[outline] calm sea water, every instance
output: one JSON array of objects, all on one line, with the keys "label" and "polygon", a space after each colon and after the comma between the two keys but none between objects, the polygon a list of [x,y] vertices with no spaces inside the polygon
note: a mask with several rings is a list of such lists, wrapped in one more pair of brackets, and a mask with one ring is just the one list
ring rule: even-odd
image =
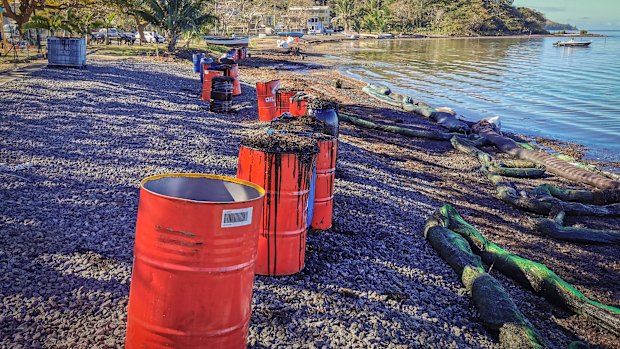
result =
[{"label": "calm sea water", "polygon": [[481,117],[500,116],[503,128],[529,135],[542,136],[583,144],[591,148],[590,157],[603,160],[620,161],[620,32],[600,32],[608,37],[580,39],[593,41],[590,48],[557,48],[552,45],[558,38],[474,39],[389,40],[354,41],[346,43],[344,51],[339,47],[337,55],[346,62],[345,73],[365,81],[385,84],[393,89],[436,106],[449,106],[473,121]]}]

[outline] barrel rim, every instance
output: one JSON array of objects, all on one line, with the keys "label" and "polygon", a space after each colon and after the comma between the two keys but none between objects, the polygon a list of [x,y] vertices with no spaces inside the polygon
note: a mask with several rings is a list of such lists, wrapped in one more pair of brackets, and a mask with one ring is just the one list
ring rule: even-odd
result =
[{"label": "barrel rim", "polygon": [[274,154],[295,155],[317,155],[319,152],[318,145],[315,150],[315,151],[310,153],[298,152],[293,152],[289,151],[285,152],[279,151],[281,152],[275,151],[270,151],[253,147],[242,145],[238,146],[241,148],[242,147],[247,149],[261,152],[265,153]]},{"label": "barrel rim", "polygon": [[[187,202],[199,204],[233,204],[253,202],[264,198],[266,192],[264,188],[254,183],[244,180],[228,176],[212,174],[192,173],[172,173],[168,174],[162,174],[149,176],[143,179],[140,183],[140,189],[158,197],[184,202]],[[161,194],[148,189],[144,186],[147,182],[168,177],[178,177],[201,178],[205,178],[225,181],[250,187],[258,191],[259,196],[255,198],[243,201],[226,201],[222,202],[216,201],[206,201],[187,199]]]}]

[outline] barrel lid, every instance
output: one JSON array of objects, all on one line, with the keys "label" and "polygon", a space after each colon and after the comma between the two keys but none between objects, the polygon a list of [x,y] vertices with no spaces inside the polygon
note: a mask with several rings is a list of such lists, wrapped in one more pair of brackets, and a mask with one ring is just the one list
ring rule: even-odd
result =
[{"label": "barrel lid", "polygon": [[271,129],[284,131],[295,132],[319,132],[324,129],[325,123],[314,116],[309,116],[293,117],[286,113],[278,118],[272,120],[270,126]]},{"label": "barrel lid", "polygon": [[261,187],[251,182],[231,177],[211,174],[187,173],[174,173],[170,174],[163,174],[151,176],[143,179],[140,185],[141,189],[146,191],[156,196],[176,200],[189,202],[211,204],[215,203],[219,204],[245,202],[261,199],[265,195],[265,190]]},{"label": "barrel lid", "polygon": [[242,138],[241,145],[245,147],[254,149],[268,153],[281,153],[304,154],[315,154],[319,151],[317,142],[315,139],[291,133],[269,133],[262,131],[251,133],[243,139]]},{"label": "barrel lid", "polygon": [[337,110],[337,103],[325,99],[319,98],[313,98],[308,101],[307,107],[308,109],[317,110]]},{"label": "barrel lid", "polygon": [[277,92],[282,93],[289,93],[293,92],[298,93],[299,91],[295,89],[289,88],[281,88],[277,89]]},{"label": "barrel lid", "polygon": [[291,97],[291,100],[294,101],[308,100],[312,98],[313,96],[307,94],[304,92],[300,91],[295,94],[295,95]]}]

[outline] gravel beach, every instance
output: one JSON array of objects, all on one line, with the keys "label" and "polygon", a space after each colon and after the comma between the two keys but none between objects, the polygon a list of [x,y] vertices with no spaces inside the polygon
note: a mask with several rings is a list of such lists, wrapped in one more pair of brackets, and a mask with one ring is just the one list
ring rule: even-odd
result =
[{"label": "gravel beach", "polygon": [[[208,111],[208,104],[198,100],[200,84],[189,63],[90,59],[88,69],[43,69],[0,87],[0,348],[122,348],[124,340],[140,179],[159,173],[196,172],[235,176],[240,138],[259,128],[253,83],[279,77],[283,87],[302,89],[340,101],[343,110],[352,115],[395,121],[426,129],[441,130],[430,121],[373,102],[359,90],[360,82],[337,76],[328,62],[266,53],[241,66],[243,96],[234,99],[238,114],[215,114]],[[478,172],[475,160],[452,150],[449,142],[421,140],[360,129],[341,123],[333,230],[309,233],[305,268],[300,274],[284,277],[256,277],[249,342],[251,348],[498,348],[497,342],[482,326],[469,296],[452,270],[422,237],[424,221],[436,208],[449,201],[496,243],[528,258],[541,261],[588,296],[610,305],[620,304],[620,247],[567,244],[543,237],[533,229],[535,216],[513,209],[493,197],[493,189]],[[496,272],[492,271],[552,348],[566,348],[571,341],[581,339],[599,348],[618,348],[619,339],[520,287]],[[344,89],[332,88],[336,76],[344,81]],[[618,227],[618,219],[599,223]]]}]

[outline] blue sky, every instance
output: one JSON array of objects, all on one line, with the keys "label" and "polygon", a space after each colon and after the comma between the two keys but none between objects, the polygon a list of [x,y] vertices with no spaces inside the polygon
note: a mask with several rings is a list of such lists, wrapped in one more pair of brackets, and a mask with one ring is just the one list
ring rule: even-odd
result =
[{"label": "blue sky", "polygon": [[550,19],[562,23],[568,23],[576,25],[581,29],[595,30],[616,29],[620,29],[620,0],[514,0],[514,6],[520,6],[531,7],[544,13]]}]

